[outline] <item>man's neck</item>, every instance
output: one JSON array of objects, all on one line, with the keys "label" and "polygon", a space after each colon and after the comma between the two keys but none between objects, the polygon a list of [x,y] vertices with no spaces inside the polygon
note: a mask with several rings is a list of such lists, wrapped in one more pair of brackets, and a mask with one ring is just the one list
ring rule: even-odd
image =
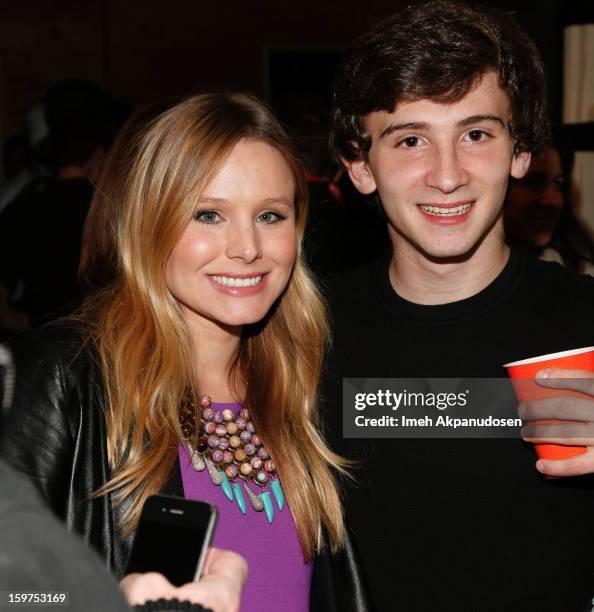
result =
[{"label": "man's neck", "polygon": [[509,248],[501,241],[493,241],[492,244],[482,244],[469,257],[442,261],[428,258],[414,249],[395,245],[394,254],[390,266],[389,274],[392,286],[399,296],[411,302],[424,305],[435,305],[451,303],[474,296],[486,287],[501,273],[509,258]]}]

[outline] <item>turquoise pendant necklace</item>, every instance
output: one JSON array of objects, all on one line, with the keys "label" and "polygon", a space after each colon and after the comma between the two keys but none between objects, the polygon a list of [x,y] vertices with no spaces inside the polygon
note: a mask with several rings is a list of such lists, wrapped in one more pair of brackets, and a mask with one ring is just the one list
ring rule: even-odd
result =
[{"label": "turquoise pendant necklace", "polygon": [[[247,409],[243,408],[236,414],[231,408],[219,411],[212,408],[210,396],[200,396],[198,408],[190,398],[185,402],[180,412],[180,425],[191,459],[193,468],[197,471],[207,471],[213,484],[220,487],[229,501],[235,502],[242,514],[247,513],[246,495],[252,509],[257,512],[263,512],[271,524],[274,518],[274,508],[273,499],[280,512],[285,506],[285,496],[274,463],[256,431]],[[250,480],[262,490],[257,494],[249,485]]]}]

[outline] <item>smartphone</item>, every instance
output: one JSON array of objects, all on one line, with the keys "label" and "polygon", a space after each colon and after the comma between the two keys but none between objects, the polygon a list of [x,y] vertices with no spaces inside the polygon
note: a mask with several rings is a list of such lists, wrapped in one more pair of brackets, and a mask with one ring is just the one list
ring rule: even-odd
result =
[{"label": "smartphone", "polygon": [[126,573],[141,572],[158,572],[164,575],[173,585],[178,586],[196,580],[200,577],[205,556],[214,532],[218,514],[216,507],[206,502],[190,500],[172,496],[156,495],[148,498],[144,506],[132,546]]}]

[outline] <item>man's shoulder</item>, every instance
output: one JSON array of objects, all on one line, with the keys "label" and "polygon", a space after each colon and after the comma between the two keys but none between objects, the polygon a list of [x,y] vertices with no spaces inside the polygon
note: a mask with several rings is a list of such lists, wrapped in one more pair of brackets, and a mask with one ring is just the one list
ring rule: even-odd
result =
[{"label": "man's shoulder", "polygon": [[568,270],[557,262],[551,261],[545,261],[531,257],[527,257],[527,277],[531,285],[540,287],[543,293],[566,302],[572,297],[590,297],[594,298],[594,277],[584,274],[578,274]]},{"label": "man's shoulder", "polygon": [[387,261],[384,257],[370,263],[344,271],[329,278],[326,282],[324,291],[329,303],[331,310],[337,309],[341,310],[350,306],[359,305],[368,301],[379,294],[383,272],[387,272]]}]

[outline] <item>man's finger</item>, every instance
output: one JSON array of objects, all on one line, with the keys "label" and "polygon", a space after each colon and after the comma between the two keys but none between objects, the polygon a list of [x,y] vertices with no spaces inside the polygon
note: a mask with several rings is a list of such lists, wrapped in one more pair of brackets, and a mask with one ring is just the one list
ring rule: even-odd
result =
[{"label": "man's finger", "polygon": [[518,406],[518,413],[519,417],[526,421],[546,419],[551,419],[581,421],[594,421],[594,401],[572,397],[557,397],[523,402]]},{"label": "man's finger", "polygon": [[550,476],[562,477],[567,476],[577,476],[587,474],[594,472],[594,450],[590,448],[584,453],[567,459],[559,460],[551,460],[539,459],[536,464],[537,470],[545,475]]},{"label": "man's finger", "polygon": [[522,428],[521,433],[523,439],[529,442],[536,443],[546,443],[566,445],[577,445],[584,446],[594,445],[594,423],[566,422],[552,424],[535,422],[527,424]]},{"label": "man's finger", "polygon": [[538,372],[535,378],[537,384],[544,387],[553,388],[565,389],[579,392],[594,396],[594,372],[583,370],[571,370],[555,368],[548,368]]}]

